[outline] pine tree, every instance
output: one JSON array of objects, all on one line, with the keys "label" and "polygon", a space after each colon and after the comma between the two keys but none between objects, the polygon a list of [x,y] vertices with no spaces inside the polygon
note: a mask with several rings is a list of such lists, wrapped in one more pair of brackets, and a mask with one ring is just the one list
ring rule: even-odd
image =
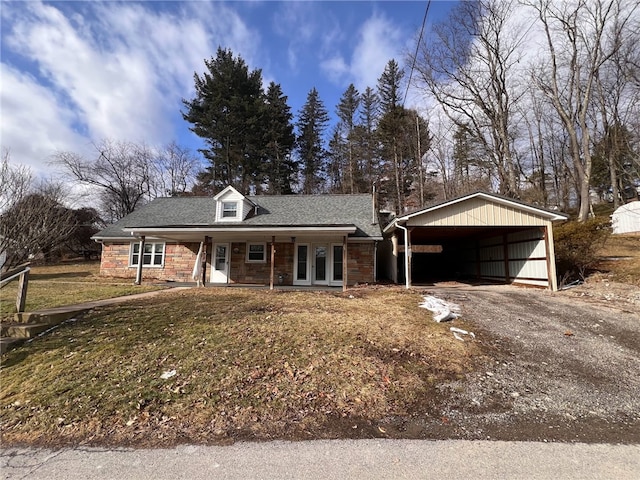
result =
[{"label": "pine tree", "polygon": [[297,126],[298,130],[297,147],[303,175],[303,194],[319,193],[323,190],[324,176],[324,164],[327,154],[324,145],[323,136],[329,121],[328,113],[315,87],[308,94],[306,102],[300,111]]},{"label": "pine tree", "polygon": [[298,166],[291,154],[295,143],[292,120],[293,116],[287,103],[287,98],[283,93],[280,85],[271,81],[267,90],[265,100],[265,113],[263,117],[265,124],[265,145],[263,171],[268,193],[273,194],[293,194],[293,185]]},{"label": "pine tree", "polygon": [[379,119],[379,98],[376,92],[371,87],[367,87],[361,96],[361,102],[359,112],[359,120],[354,135],[357,145],[358,153],[361,163],[359,168],[363,173],[362,183],[360,187],[360,192],[368,192],[372,188],[372,184],[378,180],[381,176],[380,167],[380,154],[376,137],[376,131]]},{"label": "pine tree", "polygon": [[387,201],[392,201],[396,212],[401,213],[404,209],[404,198],[401,177],[401,170],[402,154],[399,143],[403,124],[404,110],[401,103],[401,83],[403,75],[396,61],[392,59],[387,64],[383,73],[378,81],[378,91],[381,109],[381,117],[378,127],[378,134],[383,147],[383,157],[387,168],[383,167],[394,180],[383,193],[387,194]]},{"label": "pine tree", "polygon": [[216,57],[205,61],[207,71],[202,75],[194,74],[196,96],[190,100],[183,100],[186,111],[182,112],[184,119],[194,125],[189,129],[205,140],[208,148],[200,150],[210,163],[206,170],[199,175],[200,190],[216,192],[228,185],[232,185],[243,193],[248,193],[251,187],[255,185],[255,172],[260,169],[260,154],[264,150],[261,114],[264,102],[261,71],[257,69],[250,71],[241,56],[235,57],[231,51],[218,48]]},{"label": "pine tree", "polygon": [[361,100],[359,93],[353,84],[350,84],[347,89],[343,94],[337,107],[337,114],[343,127],[344,133],[343,143],[346,145],[347,157],[346,168],[346,181],[344,186],[349,194],[356,193],[357,189],[356,184],[361,176],[354,155],[354,147],[353,149],[354,137],[355,118]]}]

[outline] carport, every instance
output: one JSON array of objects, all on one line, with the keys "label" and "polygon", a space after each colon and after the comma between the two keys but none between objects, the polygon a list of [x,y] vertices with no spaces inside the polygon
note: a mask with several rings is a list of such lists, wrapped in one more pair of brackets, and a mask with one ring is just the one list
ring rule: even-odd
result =
[{"label": "carport", "polygon": [[477,192],[422,209],[394,219],[384,230],[385,244],[381,249],[381,273],[396,283],[404,282],[408,288],[413,283],[427,283],[446,280],[466,280],[524,284],[557,290],[557,285],[553,239],[553,222],[568,220],[566,215],[550,211],[494,194]]}]

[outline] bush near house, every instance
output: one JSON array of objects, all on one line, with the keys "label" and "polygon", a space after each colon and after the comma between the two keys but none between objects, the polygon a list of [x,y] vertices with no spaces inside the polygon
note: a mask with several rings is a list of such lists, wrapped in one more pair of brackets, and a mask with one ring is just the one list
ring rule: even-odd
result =
[{"label": "bush near house", "polygon": [[562,284],[572,280],[580,279],[584,281],[586,274],[600,261],[599,252],[611,234],[610,222],[608,218],[596,217],[583,222],[573,221],[567,222],[554,229],[554,234],[556,261],[557,270]]}]

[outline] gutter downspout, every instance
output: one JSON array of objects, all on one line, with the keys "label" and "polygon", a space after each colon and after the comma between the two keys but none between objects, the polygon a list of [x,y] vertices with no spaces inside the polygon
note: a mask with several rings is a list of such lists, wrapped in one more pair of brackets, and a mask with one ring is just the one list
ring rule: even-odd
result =
[{"label": "gutter downspout", "polygon": [[408,235],[409,233],[406,227],[402,226],[398,223],[396,223],[396,226],[404,231],[404,236],[405,258],[405,283],[406,289],[409,289],[411,285],[410,278],[409,261],[410,263],[410,254],[408,244]]}]

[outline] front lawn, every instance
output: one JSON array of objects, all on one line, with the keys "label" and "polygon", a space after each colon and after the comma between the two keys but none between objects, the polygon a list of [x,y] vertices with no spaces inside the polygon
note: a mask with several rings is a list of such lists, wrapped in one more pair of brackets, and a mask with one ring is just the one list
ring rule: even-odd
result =
[{"label": "front lawn", "polygon": [[[107,278],[99,276],[99,262],[80,262],[66,264],[37,266],[33,267],[30,272],[27,296],[26,311],[31,311],[133,294],[156,290],[162,287],[147,285],[135,286],[131,280]],[[18,284],[16,280],[11,282],[0,290],[0,320],[10,320],[15,312],[15,306]]]},{"label": "front lawn", "polygon": [[68,323],[46,336],[9,352],[3,358],[0,421],[4,444],[98,444],[148,446],[170,445],[183,442],[216,443],[245,439],[290,439],[385,436],[385,421],[393,417],[437,411],[437,382],[463,376],[481,355],[479,343],[456,341],[446,325],[433,322],[431,313],[418,307],[421,297],[418,292],[382,287],[353,289],[348,292],[275,292],[241,289],[193,289],[93,311],[81,320]]}]

